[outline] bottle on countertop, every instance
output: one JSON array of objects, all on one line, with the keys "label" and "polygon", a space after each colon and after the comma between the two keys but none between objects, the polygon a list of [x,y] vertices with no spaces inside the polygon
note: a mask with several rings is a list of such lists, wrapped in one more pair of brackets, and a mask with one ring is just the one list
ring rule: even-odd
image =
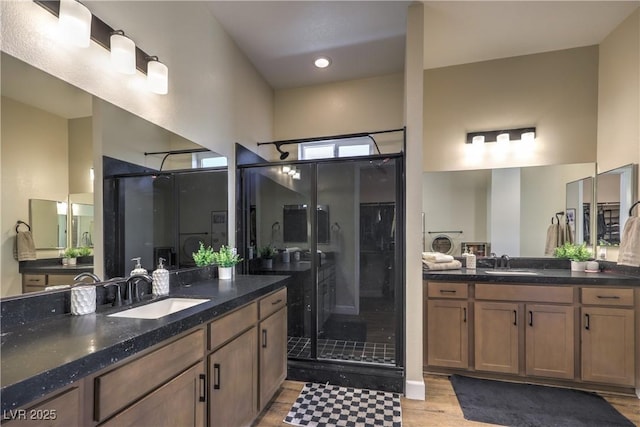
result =
[{"label": "bottle on countertop", "polygon": [[466,264],[466,268],[469,269],[476,269],[476,256],[472,251],[471,249],[467,248]]},{"label": "bottle on countertop", "polygon": [[134,269],[131,271],[130,275],[141,274],[148,274],[148,271],[141,266],[141,257],[136,257],[131,259],[131,260],[136,262]]},{"label": "bottle on countertop", "polygon": [[164,268],[164,264],[165,258],[159,257],[157,269],[153,272],[152,277],[152,293],[159,296],[162,295],[169,295],[169,272]]}]

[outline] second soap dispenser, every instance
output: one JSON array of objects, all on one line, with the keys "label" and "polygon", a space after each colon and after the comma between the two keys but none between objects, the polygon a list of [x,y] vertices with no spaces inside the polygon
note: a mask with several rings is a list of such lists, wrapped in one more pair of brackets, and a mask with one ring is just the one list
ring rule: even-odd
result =
[{"label": "second soap dispenser", "polygon": [[152,277],[152,290],[153,294],[158,296],[165,295],[169,295],[169,272],[164,268],[164,264],[165,259],[160,256],[158,263],[157,269],[153,272]]}]

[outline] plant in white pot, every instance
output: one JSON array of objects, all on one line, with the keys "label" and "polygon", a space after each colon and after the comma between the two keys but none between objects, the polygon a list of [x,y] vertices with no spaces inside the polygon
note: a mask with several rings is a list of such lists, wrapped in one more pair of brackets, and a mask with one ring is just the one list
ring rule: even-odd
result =
[{"label": "plant in white pot", "polygon": [[199,248],[197,252],[192,253],[192,258],[193,256],[194,261],[198,267],[205,267],[213,264],[214,252],[211,246],[205,247],[203,242],[199,242]]},{"label": "plant in white pot", "polygon": [[572,243],[566,243],[561,246],[556,248],[554,251],[554,256],[563,259],[569,259],[571,262],[571,271],[584,271],[586,268],[586,261],[592,259],[592,255],[584,243],[579,245]]},{"label": "plant in white pot", "polygon": [[76,248],[68,247],[70,248],[66,248],[63,254],[63,265],[76,265],[77,263],[78,251]]},{"label": "plant in white pot", "polygon": [[231,248],[227,246],[222,245],[218,252],[213,252],[213,261],[218,267],[218,273],[219,279],[225,280],[232,279],[233,269],[236,265],[242,261],[237,252],[236,248]]}]

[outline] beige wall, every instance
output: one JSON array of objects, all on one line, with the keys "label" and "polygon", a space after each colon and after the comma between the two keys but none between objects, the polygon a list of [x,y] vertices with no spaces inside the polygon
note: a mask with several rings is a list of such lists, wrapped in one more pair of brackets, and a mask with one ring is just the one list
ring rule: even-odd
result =
[{"label": "beige wall", "polygon": [[598,145],[597,152],[598,172],[604,172],[627,164],[640,162],[640,8],[619,25],[600,45],[598,119]]},{"label": "beige wall", "polygon": [[93,193],[93,183],[90,179],[90,170],[93,166],[92,135],[92,118],[89,117],[74,119],[69,120],[69,158],[68,162],[69,170],[69,193]]},{"label": "beige wall", "polygon": [[[2,154],[1,175],[2,205],[1,218],[2,230],[0,241],[2,246],[0,252],[1,259],[0,296],[21,294],[21,280],[18,270],[18,263],[13,257],[13,249],[15,234],[15,225],[17,220],[29,221],[29,199],[38,199],[67,201],[69,179],[68,164],[68,120],[2,96],[1,150]],[[38,259],[58,255],[57,251],[38,250]]]},{"label": "beige wall", "polygon": [[[424,171],[477,169],[593,162],[596,156],[596,144],[598,65],[598,46],[588,47],[426,70],[424,74]],[[529,149],[523,150],[522,146],[513,143],[506,149],[498,148],[495,143],[485,145],[478,150],[465,143],[466,132],[515,128],[537,126],[537,140]]]},{"label": "beige wall", "polygon": [[[375,131],[400,128],[403,126],[403,91],[404,79],[402,73],[299,88],[276,91],[274,101],[274,139],[279,140]],[[266,158],[277,159],[277,151],[271,146],[262,146],[258,153]],[[297,149],[292,149],[290,158],[297,158]]]}]

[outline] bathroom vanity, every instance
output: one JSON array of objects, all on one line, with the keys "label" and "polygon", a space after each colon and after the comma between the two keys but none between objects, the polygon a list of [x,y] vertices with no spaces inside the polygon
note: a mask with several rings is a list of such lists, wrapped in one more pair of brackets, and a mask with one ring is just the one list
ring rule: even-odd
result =
[{"label": "bathroom vanity", "polygon": [[212,279],[172,286],[170,298],[200,298],[207,302],[155,319],[116,317],[109,315],[122,311],[122,307],[101,306],[97,313],[81,316],[62,313],[30,321],[25,320],[24,307],[45,303],[44,298],[53,298],[52,305],[58,307],[68,290],[11,299],[2,303],[3,326],[1,362],[3,423],[18,425],[25,421],[32,425],[91,425],[110,426],[141,425],[168,426],[249,425],[278,389],[286,376],[287,276],[237,276],[231,281]]},{"label": "bathroom vanity", "polygon": [[461,373],[472,376],[565,386],[591,390],[605,390],[636,394],[640,397],[640,277],[613,273],[584,273],[561,269],[463,270],[424,273],[424,371],[443,373]]}]

